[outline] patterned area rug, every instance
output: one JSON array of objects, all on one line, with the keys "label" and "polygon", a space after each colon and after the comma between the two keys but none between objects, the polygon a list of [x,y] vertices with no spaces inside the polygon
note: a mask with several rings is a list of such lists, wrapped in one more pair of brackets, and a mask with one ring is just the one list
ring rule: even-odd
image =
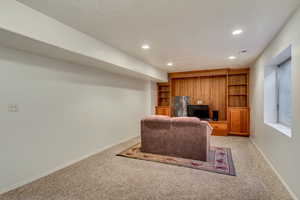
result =
[{"label": "patterned area rug", "polygon": [[215,147],[211,147],[209,158],[209,161],[207,162],[195,160],[168,156],[156,154],[146,153],[140,151],[141,144],[139,143],[127,149],[116,155],[129,158],[138,159],[157,162],[174,165],[191,168],[195,169],[208,171],[227,175],[236,176],[235,170],[233,162],[230,148]]}]

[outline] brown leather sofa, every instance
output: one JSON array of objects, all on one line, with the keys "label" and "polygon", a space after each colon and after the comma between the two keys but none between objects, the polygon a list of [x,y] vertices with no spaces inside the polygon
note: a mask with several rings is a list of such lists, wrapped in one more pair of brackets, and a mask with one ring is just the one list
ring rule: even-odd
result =
[{"label": "brown leather sofa", "polygon": [[157,115],[144,118],[141,122],[141,151],[143,152],[166,155],[191,159],[205,161],[207,161],[210,147],[210,136],[212,132],[211,126],[206,122],[193,117],[177,117],[171,118],[167,116],[162,116]]}]

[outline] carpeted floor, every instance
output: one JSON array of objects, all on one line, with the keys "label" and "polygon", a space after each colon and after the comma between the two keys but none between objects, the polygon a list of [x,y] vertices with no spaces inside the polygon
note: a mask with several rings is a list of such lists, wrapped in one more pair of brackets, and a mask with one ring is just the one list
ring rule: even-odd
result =
[{"label": "carpeted floor", "polygon": [[240,137],[212,137],[212,142],[213,146],[227,147],[231,148],[236,169],[237,176],[230,176],[204,171],[164,164],[116,156],[114,155],[138,142],[138,138],[116,146],[106,151],[93,156],[80,162],[18,189],[12,191],[0,196],[0,200],[109,200],[141,200],[145,199],[150,200],[158,200],[162,199],[167,200],[187,199],[204,200],[283,200],[292,199],[289,195],[276,176],[255,148],[248,138]]}]

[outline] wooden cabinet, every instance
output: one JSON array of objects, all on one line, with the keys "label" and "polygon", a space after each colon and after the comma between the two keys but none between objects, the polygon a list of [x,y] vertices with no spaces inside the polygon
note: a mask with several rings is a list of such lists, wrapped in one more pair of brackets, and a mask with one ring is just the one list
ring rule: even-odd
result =
[{"label": "wooden cabinet", "polygon": [[238,135],[242,135],[249,136],[249,108],[245,107],[244,108],[240,107],[232,107],[230,108],[229,109],[229,114],[230,128],[229,133],[231,134]]},{"label": "wooden cabinet", "polygon": [[158,106],[156,106],[155,110],[155,114],[158,115],[164,115],[171,116],[170,107],[170,87],[169,83],[157,83],[157,100]]},{"label": "wooden cabinet", "polygon": [[238,135],[249,136],[249,99],[248,100],[249,88],[248,86],[249,82],[249,69],[239,70],[231,69],[228,74],[228,112],[229,130],[229,134]]},{"label": "wooden cabinet", "polygon": [[156,109],[156,115],[165,115],[170,116],[170,110],[169,106],[157,106]]},{"label": "wooden cabinet", "polygon": [[210,121],[209,123],[212,127],[213,128],[213,132],[212,135],[221,136],[227,136],[228,134],[228,122],[226,121]]},{"label": "wooden cabinet", "polygon": [[166,107],[170,105],[170,88],[169,83],[157,83],[157,99],[158,107]]},{"label": "wooden cabinet", "polygon": [[249,74],[248,69],[242,70],[236,70],[232,69],[229,71],[228,78],[228,107],[248,107],[248,84]]}]

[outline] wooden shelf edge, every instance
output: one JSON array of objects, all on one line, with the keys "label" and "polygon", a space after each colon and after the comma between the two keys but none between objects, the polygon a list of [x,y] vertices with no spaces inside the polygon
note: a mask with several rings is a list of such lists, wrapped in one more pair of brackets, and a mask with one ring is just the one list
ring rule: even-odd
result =
[{"label": "wooden shelf edge", "polygon": [[167,82],[158,82],[157,85],[159,86],[166,87],[164,86],[168,86],[171,85]]},{"label": "wooden shelf edge", "polygon": [[215,134],[217,133],[212,133],[212,136],[228,136],[228,134],[217,134],[219,133]]},{"label": "wooden shelf edge", "polygon": [[243,136],[249,136],[251,135],[247,132],[248,133],[234,132],[229,132],[228,135],[232,135]]},{"label": "wooden shelf edge", "polygon": [[245,109],[249,109],[249,107],[247,106],[228,106],[229,109],[241,109],[241,108]]},{"label": "wooden shelf edge", "polygon": [[228,85],[229,87],[234,86],[248,86],[248,84],[230,84]]},{"label": "wooden shelf edge", "polygon": [[224,120],[226,121],[222,120],[224,121],[208,121],[208,123],[214,123],[212,124],[216,123],[215,124],[219,123],[226,124],[224,123],[228,124],[228,121]]}]

